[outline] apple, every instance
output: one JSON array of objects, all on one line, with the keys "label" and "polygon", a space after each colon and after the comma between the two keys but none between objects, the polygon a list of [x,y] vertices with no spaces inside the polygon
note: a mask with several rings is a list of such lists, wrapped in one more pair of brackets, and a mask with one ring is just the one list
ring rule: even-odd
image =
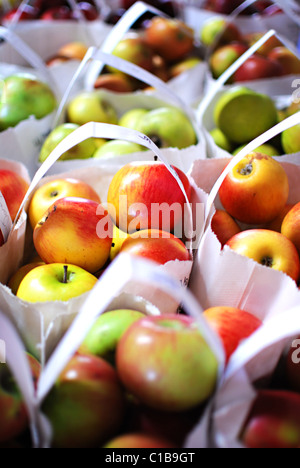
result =
[{"label": "apple", "polygon": [[233,148],[233,146],[229,139],[226,136],[219,128],[214,128],[209,132],[215,143],[218,146],[229,153],[231,153]]},{"label": "apple", "polygon": [[68,42],[66,43],[58,49],[57,54],[58,57],[62,57],[66,58],[70,60],[83,60],[88,50],[87,46],[84,42],[80,41],[71,41],[73,42]]},{"label": "apple", "polygon": [[[0,443],[7,443],[22,435],[29,425],[29,420],[25,403],[14,378],[6,364],[0,364],[0,412],[1,416],[0,433]],[[41,367],[37,359],[28,353],[25,354],[29,362],[32,375],[33,383],[36,389],[36,383],[40,375]]]},{"label": "apple", "polygon": [[[272,157],[281,155],[277,148],[273,145],[269,144],[263,144],[255,149],[254,152],[264,154]],[[234,156],[238,154],[246,145],[242,145],[236,149],[232,154]]]},{"label": "apple", "polygon": [[281,164],[273,158],[269,156],[254,152],[249,154],[244,158],[229,172],[221,186],[219,192],[220,199],[224,208],[232,217],[241,222],[252,225],[261,225],[271,221],[279,215],[284,208],[288,200],[289,192],[289,183],[287,174]]},{"label": "apple", "polygon": [[66,302],[75,297],[77,297],[91,290],[96,284],[98,280],[95,276],[77,266],[68,264],[61,264],[57,263],[38,266],[30,271],[23,279],[20,284],[17,293],[17,297],[26,302],[33,303],[51,302],[58,301]]},{"label": "apple", "polygon": [[226,211],[222,210],[216,210],[211,222],[211,228],[214,233],[218,239],[222,247],[235,235],[241,232],[241,228],[237,223]]},{"label": "apple", "polygon": [[270,52],[268,56],[270,60],[277,61],[282,67],[283,71],[282,75],[287,75],[300,74],[300,61],[296,55],[290,50],[286,47],[283,46],[275,48]]},{"label": "apple", "polygon": [[283,72],[284,70],[282,65],[279,61],[266,57],[261,56],[257,54],[255,54],[246,60],[238,69],[233,76],[233,80],[237,83],[269,78],[273,78],[283,76]]},{"label": "apple", "polygon": [[100,204],[101,200],[96,191],[87,183],[79,179],[67,177],[65,178],[55,178],[38,187],[31,199],[28,210],[28,215],[32,229],[34,229],[43,216],[52,205],[59,199],[67,197],[74,197],[92,200]]},{"label": "apple", "polygon": [[34,6],[27,4],[25,4],[11,9],[4,14],[2,18],[2,23],[4,24],[8,22],[21,21],[27,21],[27,20],[31,21],[37,19],[39,15],[39,9]]},{"label": "apple", "polygon": [[[282,42],[274,35],[265,42],[256,52],[256,54],[262,55],[266,57],[268,57],[269,54],[274,48],[282,46]],[[255,44],[264,36],[267,31],[263,32],[255,32],[244,35],[244,38],[249,48],[253,46]]]},{"label": "apple", "polygon": [[[178,227],[182,227],[182,223],[184,218],[184,208],[186,203],[186,199],[177,181],[162,162],[133,162],[123,166],[114,176],[109,186],[107,200],[112,212],[111,214],[118,228],[127,233],[132,233],[138,230],[151,228],[171,232]],[[192,189],[188,178],[179,168],[173,167],[184,187],[188,198],[190,198]]]},{"label": "apple", "polygon": [[23,120],[27,119],[31,116],[35,116],[36,119],[41,119],[50,114],[57,108],[57,100],[54,93],[48,84],[43,82],[30,73],[20,73],[10,75],[1,82],[0,89],[1,102],[0,103],[0,131],[2,131],[15,126]]},{"label": "apple", "polygon": [[153,229],[142,230],[132,234],[125,240],[121,248],[120,253],[126,253],[153,261],[161,265],[163,265],[171,261],[190,261],[191,257],[189,252],[184,243],[176,237],[168,232],[165,232]]},{"label": "apple", "polygon": [[146,315],[136,310],[124,309],[120,309],[106,312],[98,317],[91,328],[80,347],[78,352],[85,354],[91,354],[96,355],[114,363],[115,353],[117,345],[120,339],[131,324],[144,317]]},{"label": "apple", "polygon": [[147,109],[143,108],[135,108],[124,113],[121,117],[119,121],[118,125],[123,127],[135,130],[138,130],[140,120],[149,112]]},{"label": "apple", "polygon": [[135,143],[124,140],[111,140],[106,143],[97,150],[94,155],[94,159],[108,158],[112,158],[117,157],[128,154],[139,153],[137,152],[145,151],[145,147],[142,146]]},{"label": "apple", "polygon": [[300,428],[299,424],[300,418],[300,394],[289,391],[268,389],[259,390],[245,422],[240,437],[246,448],[299,448],[300,444]]},{"label": "apple", "polygon": [[33,239],[34,245],[38,254],[45,263],[64,263],[78,266],[93,274],[102,269],[105,265],[109,258],[113,235],[113,224],[108,213],[102,205],[92,200],[68,197],[57,200],[50,208],[45,216],[40,220],[36,226],[33,233]]},{"label": "apple", "polygon": [[[54,128],[47,137],[44,142],[41,149],[39,156],[39,162],[43,163],[57,146],[61,142],[69,135],[71,134],[80,127],[78,124],[70,123],[64,123]],[[80,143],[76,145],[66,152],[59,158],[62,162],[64,160],[83,159],[87,159],[92,158],[97,148],[95,143],[95,139],[89,138]]]},{"label": "apple", "polygon": [[295,205],[293,204],[287,203],[286,205],[279,215],[273,220],[265,226],[265,228],[271,230],[281,233],[282,225],[284,219],[289,212]]},{"label": "apple", "polygon": [[[245,44],[236,42],[237,43],[230,43],[216,49],[212,54],[209,60],[209,64],[214,78],[217,79],[240,57],[249,49]],[[233,78],[228,81],[233,83]]]},{"label": "apple", "polygon": [[295,245],[300,255],[300,234],[299,230],[300,222],[300,203],[297,203],[289,210],[283,220],[281,228],[281,233],[291,241]]},{"label": "apple", "polygon": [[99,17],[99,12],[95,6],[90,3],[86,1],[82,1],[77,3],[77,6],[78,10],[74,10],[73,13],[73,18],[79,20],[84,17],[87,21],[94,21],[98,19]]},{"label": "apple", "polygon": [[[153,66],[154,52],[140,35],[136,33],[130,33],[120,41],[114,49],[113,48],[112,55],[113,55],[136,65],[150,72],[153,70]],[[108,66],[108,70],[114,73],[124,75],[124,73],[112,67]]]},{"label": "apple", "polygon": [[78,125],[84,125],[84,124],[92,121],[113,124],[117,124],[118,120],[117,112],[111,104],[104,100],[100,90],[93,90],[91,91],[81,91],[78,95],[71,99],[67,106],[67,118],[70,123],[74,123]]},{"label": "apple", "polygon": [[205,21],[200,32],[200,39],[203,45],[207,47],[216,47],[230,43],[235,41],[242,42],[242,34],[238,27],[233,23],[226,20],[224,17],[215,16]]},{"label": "apple", "polygon": [[141,119],[138,125],[137,130],[146,135],[160,148],[172,148],[184,149],[197,144],[197,138],[195,130],[190,120],[180,109],[173,107],[160,107],[146,113]]},{"label": "apple", "polygon": [[245,86],[240,85],[236,85],[225,91],[217,100],[214,110],[214,120],[217,128],[221,130],[229,140],[237,145],[241,145],[246,144],[253,140],[274,126],[278,123],[278,115],[276,106],[272,98],[265,94],[257,92]]},{"label": "apple", "polygon": [[226,363],[228,363],[232,355],[237,349],[240,344],[249,337],[262,326],[262,321],[247,311],[232,307],[219,306],[207,309],[204,311],[204,315],[209,324],[219,336],[223,344],[226,357]]},{"label": "apple", "polygon": [[300,152],[300,124],[297,125],[292,127],[288,129],[283,131],[281,135],[281,141],[283,149],[286,155],[287,154],[291,154]]},{"label": "apple", "polygon": [[70,361],[58,378],[54,386],[43,403],[42,410],[52,425],[53,431],[52,448],[100,448],[105,442],[119,433],[125,414],[125,395],[117,374],[114,368],[103,359],[96,356],[81,354],[77,353]]},{"label": "apple", "polygon": [[164,58],[168,62],[172,62],[179,61],[185,58],[193,51],[195,39],[193,29],[189,27],[186,23],[178,19],[173,19],[156,16],[151,20],[147,24],[144,31],[146,43],[159,55]]},{"label": "apple", "polygon": [[134,91],[134,86],[133,82],[124,75],[120,75],[112,73],[107,73],[99,76],[96,80],[94,86],[95,89],[104,89],[115,92],[126,93],[130,93]]},{"label": "apple", "polygon": [[43,262],[33,262],[25,265],[19,268],[15,274],[11,277],[7,285],[11,290],[14,295],[17,295],[18,290],[21,283],[27,274],[35,268],[44,264]]},{"label": "apple", "polygon": [[170,314],[166,316],[150,316],[140,320],[131,325],[121,338],[118,344],[116,352],[116,364],[118,374],[127,391],[141,402],[149,407],[165,411],[177,412],[186,411],[203,403],[213,394],[216,385],[218,372],[218,361],[202,334],[195,319],[186,316]]},{"label": "apple", "polygon": [[250,258],[264,266],[284,273],[290,277],[296,282],[299,280],[300,268],[300,262],[299,255],[296,248],[292,242],[283,235],[274,231],[270,231],[265,229],[251,229],[242,232],[236,235],[225,244],[232,250],[243,256]]},{"label": "apple", "polygon": [[136,449],[143,448],[170,448],[175,450],[176,446],[166,439],[165,439],[151,435],[140,433],[125,433],[127,434],[122,434],[114,438],[106,443],[103,448],[109,449],[132,448]]},{"label": "apple", "polygon": [[29,188],[29,184],[22,176],[11,170],[5,169],[0,169],[0,190],[4,198],[7,205],[8,210],[10,214],[12,221],[14,221],[18,213],[20,207]]},{"label": "apple", "polygon": [[60,6],[54,7],[53,8],[49,8],[42,13],[40,17],[41,20],[46,21],[54,21],[71,20],[73,15],[71,10],[68,6],[64,5]]},{"label": "apple", "polygon": [[123,244],[128,237],[130,235],[121,230],[116,226],[114,224],[113,229],[113,239],[110,254],[110,261],[113,261],[119,253]]}]

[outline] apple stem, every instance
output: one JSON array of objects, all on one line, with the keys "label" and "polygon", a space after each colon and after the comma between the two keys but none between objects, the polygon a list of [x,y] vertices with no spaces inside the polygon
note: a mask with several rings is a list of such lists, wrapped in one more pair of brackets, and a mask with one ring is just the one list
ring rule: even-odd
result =
[{"label": "apple stem", "polygon": [[68,266],[64,266],[64,273],[63,280],[63,284],[67,284],[68,282]]}]

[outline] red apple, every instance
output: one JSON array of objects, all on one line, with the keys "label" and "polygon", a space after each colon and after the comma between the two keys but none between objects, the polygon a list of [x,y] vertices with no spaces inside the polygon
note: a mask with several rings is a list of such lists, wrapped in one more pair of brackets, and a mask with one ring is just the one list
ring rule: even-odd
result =
[{"label": "red apple", "polygon": [[67,6],[57,6],[59,7],[55,7],[47,9],[41,16],[41,20],[50,21],[64,20],[68,20],[72,19],[72,10]]},{"label": "red apple", "polygon": [[33,237],[35,247],[38,254],[45,263],[61,263],[75,265],[80,267],[89,272],[94,274],[104,266],[109,258],[113,235],[113,224],[106,210],[95,201],[69,197],[60,199],[50,207],[47,214],[36,226],[34,230]]},{"label": "red apple", "polygon": [[99,13],[96,7],[90,3],[85,1],[82,1],[77,4],[78,8],[78,11],[75,10],[73,13],[73,18],[75,19],[79,19],[84,18],[88,21],[94,21],[99,18]]},{"label": "red apple", "polygon": [[42,410],[52,424],[53,432],[53,439],[52,444],[53,448],[99,448],[105,442],[119,433],[125,413],[125,395],[117,374],[114,368],[102,358],[90,355],[75,354],[59,377],[55,385],[44,401]]},{"label": "red apple", "polygon": [[227,363],[242,341],[248,338],[262,325],[262,321],[248,312],[237,308],[222,306],[221,306],[208,309],[204,311],[204,315],[208,322],[221,339],[223,344],[226,356],[226,363]]},{"label": "red apple", "polygon": [[231,43],[218,48],[213,52],[209,61],[211,70],[214,78],[217,79],[240,57],[249,49],[245,44],[241,43]]},{"label": "red apple", "polygon": [[120,252],[127,253],[135,256],[142,257],[162,265],[170,261],[187,261],[191,260],[190,253],[183,242],[170,233],[157,230],[142,230],[130,235],[123,244]]},{"label": "red apple", "polygon": [[226,177],[219,191],[220,199],[223,206],[230,215],[239,221],[247,224],[256,225],[261,225],[271,221],[277,217],[283,210],[287,202],[289,194],[289,183],[287,175],[281,164],[269,156],[254,152],[249,154],[232,169]]},{"label": "red apple", "polygon": [[294,75],[300,74],[300,61],[296,55],[290,50],[286,47],[283,46],[275,48],[270,52],[268,56],[270,60],[276,61],[280,64],[283,70],[283,75],[291,75],[296,74]]},{"label": "red apple", "polygon": [[273,390],[259,390],[243,428],[240,438],[247,448],[299,448],[300,444],[300,394],[287,391]]},{"label": "red apple", "polygon": [[129,327],[119,342],[116,351],[116,363],[118,374],[125,388],[142,403],[150,407],[164,411],[176,412],[187,411],[205,402],[214,393],[218,371],[218,361],[210,347],[206,342],[194,318],[181,315],[169,315],[167,316],[149,317],[139,320]]},{"label": "red apple", "polygon": [[252,259],[260,264],[284,273],[291,277],[294,281],[298,282],[300,271],[300,262],[299,255],[295,246],[291,241],[281,234],[276,232],[262,229],[254,229],[241,232],[228,241],[226,245],[239,254]]},{"label": "red apple", "polygon": [[29,5],[27,4],[28,5],[23,5],[18,8],[14,8],[10,10],[4,15],[2,19],[3,23],[7,22],[18,21],[34,20],[38,18],[39,14],[39,9],[34,6]]},{"label": "red apple", "polygon": [[233,77],[234,83],[243,82],[256,80],[261,79],[279,77],[283,75],[283,68],[281,64],[277,61],[262,56],[258,55],[254,55],[245,61],[243,65],[236,71]]},{"label": "red apple", "polygon": [[300,231],[299,233],[300,225],[300,203],[298,203],[290,209],[284,218],[282,224],[281,229],[281,233],[290,240],[294,244],[297,249],[300,255]]},{"label": "red apple", "polygon": [[[178,224],[182,223],[186,199],[176,180],[163,163],[157,162],[133,162],[122,167],[113,178],[109,187],[107,201],[114,213],[111,213],[116,220],[116,224],[122,231],[132,233],[139,230],[152,229],[157,229],[172,233]],[[182,182],[188,197],[191,197],[191,186],[187,177],[180,169],[173,167]]]},{"label": "red apple", "polygon": [[[19,436],[28,428],[29,423],[27,411],[23,398],[7,365],[3,364],[0,364],[0,412],[1,416],[0,433],[0,443],[6,443]],[[41,371],[40,363],[31,355],[27,353],[27,356],[32,373],[33,381],[35,388]]]},{"label": "red apple", "polygon": [[211,222],[211,226],[212,230],[217,237],[222,246],[222,247],[235,235],[241,232],[241,228],[236,222],[226,211],[222,210],[217,210],[213,217]]},{"label": "red apple", "polygon": [[17,214],[27,192],[29,187],[29,183],[20,175],[10,170],[4,169],[0,169],[0,190],[6,202],[12,221],[14,221]]}]

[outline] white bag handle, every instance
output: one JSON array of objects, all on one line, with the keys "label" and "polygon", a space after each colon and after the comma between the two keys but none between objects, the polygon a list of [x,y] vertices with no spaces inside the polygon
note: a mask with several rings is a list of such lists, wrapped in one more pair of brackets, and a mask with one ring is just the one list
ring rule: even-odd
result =
[{"label": "white bag handle", "polygon": [[107,53],[95,47],[90,47],[72,79],[62,99],[51,128],[55,128],[62,122],[63,114],[71,92],[75,83],[78,79],[88,63],[91,61],[100,61],[120,70],[132,76],[137,79],[142,81],[155,88],[160,92],[164,100],[174,106],[175,105],[183,111],[193,124],[198,140],[202,139],[202,133],[197,123],[194,110],[189,106],[160,79],[149,72],[136,65]]}]

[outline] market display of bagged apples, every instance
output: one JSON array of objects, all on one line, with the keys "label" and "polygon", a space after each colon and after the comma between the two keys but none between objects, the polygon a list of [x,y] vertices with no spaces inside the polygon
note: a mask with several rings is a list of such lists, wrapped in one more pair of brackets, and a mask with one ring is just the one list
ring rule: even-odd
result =
[{"label": "market display of bagged apples", "polygon": [[195,456],[198,448],[300,448],[300,366],[299,361],[300,259],[300,112],[300,51],[300,10],[295,1],[203,1],[195,2],[149,1],[64,1],[30,0],[22,2],[0,1],[0,97],[0,448],[111,448],[104,461],[122,460],[116,449],[152,448],[152,458],[167,448],[172,461]]}]

